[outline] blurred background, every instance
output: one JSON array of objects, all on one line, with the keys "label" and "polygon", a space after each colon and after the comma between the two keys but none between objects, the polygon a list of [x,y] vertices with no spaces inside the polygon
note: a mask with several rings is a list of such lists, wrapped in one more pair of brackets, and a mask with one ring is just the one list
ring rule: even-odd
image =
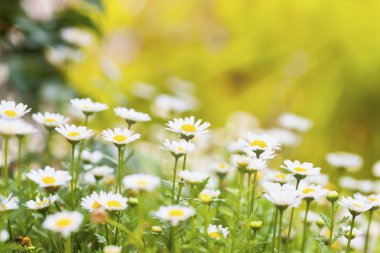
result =
[{"label": "blurred background", "polygon": [[[303,137],[302,144],[294,148],[290,157],[314,162],[323,167],[326,153],[338,150],[343,150],[360,154],[364,159],[363,170],[356,175],[360,178],[372,178],[371,169],[374,162],[380,158],[380,129],[380,5],[378,1],[333,1],[323,0],[319,1],[195,0],[182,1],[170,0],[114,0],[110,1],[92,0],[2,0],[0,4],[0,98],[29,104],[35,112],[40,110],[63,111],[71,97],[90,97],[96,101],[108,103],[110,107],[125,106],[152,114],[163,122],[169,117],[165,110],[173,99],[180,104],[185,115],[194,115],[210,122],[214,128],[223,127],[231,120],[238,127],[248,122],[265,128],[276,126],[278,116],[285,112],[291,112],[309,118],[313,121],[313,129]],[[111,109],[97,118],[99,130],[111,126],[116,119]],[[249,114],[236,114],[237,110]]]}]

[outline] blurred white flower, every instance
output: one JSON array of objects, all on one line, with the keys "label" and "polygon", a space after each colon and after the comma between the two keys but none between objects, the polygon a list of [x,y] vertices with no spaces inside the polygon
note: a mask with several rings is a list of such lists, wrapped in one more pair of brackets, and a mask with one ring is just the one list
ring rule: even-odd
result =
[{"label": "blurred white flower", "polygon": [[114,108],[115,115],[123,119],[130,125],[134,124],[138,122],[144,122],[149,121],[152,119],[151,118],[148,114],[140,112],[139,112],[131,108],[132,109],[130,109],[123,107],[118,107]]},{"label": "blurred white flower", "polygon": [[0,242],[4,242],[8,240],[10,238],[9,234],[7,230],[4,229],[0,231]]},{"label": "blurred white flower", "polygon": [[10,194],[6,197],[0,194],[0,212],[4,212],[10,210],[18,209],[19,198],[18,197],[13,195],[14,194]]},{"label": "blurred white flower", "polygon": [[67,123],[68,119],[62,115],[57,113],[51,113],[47,112],[43,113],[43,114],[39,112],[40,113],[32,114],[32,118],[37,122],[48,128],[54,128]]},{"label": "blurred white flower", "polygon": [[122,247],[113,245],[108,245],[104,247],[103,252],[104,253],[121,253],[122,251]]},{"label": "blurred white flower", "polygon": [[135,141],[140,138],[140,134],[136,134],[132,131],[125,128],[126,129],[116,128],[112,129],[107,129],[102,131],[102,133],[104,140],[114,143],[117,146],[123,146],[127,144]]},{"label": "blurred white flower", "polygon": [[93,131],[84,126],[80,126],[65,124],[55,128],[56,131],[58,132],[70,142],[75,143],[82,141],[82,140],[90,138],[94,133]]},{"label": "blurred white flower", "polygon": [[157,217],[163,220],[168,221],[170,222],[172,226],[176,226],[182,221],[184,221],[195,214],[195,210],[191,207],[187,207],[175,205],[176,206],[161,206],[155,214]]},{"label": "blurred white flower", "polygon": [[93,38],[92,34],[87,31],[86,30],[74,27],[69,27],[61,29],[60,34],[63,40],[64,40],[72,44],[83,47],[85,46],[89,46],[92,42]]},{"label": "blurred white flower", "polygon": [[65,0],[22,0],[21,2],[21,6],[24,11],[25,11],[29,18],[39,21],[45,22],[50,20],[53,19],[54,15],[65,8],[69,3],[71,1]]},{"label": "blurred white flower", "polygon": [[279,116],[278,121],[280,125],[280,126],[290,130],[292,130],[300,132],[305,132],[309,130],[312,126],[312,121],[306,118],[290,113],[285,113]]},{"label": "blurred white flower", "polygon": [[98,112],[103,111],[108,109],[108,105],[106,104],[92,101],[90,98],[85,98],[81,99],[77,98],[75,98],[70,100],[71,104],[73,107],[74,108],[81,111],[85,114],[88,115]]},{"label": "blurred white flower", "polygon": [[84,56],[80,50],[74,49],[64,46],[58,46],[56,47],[49,47],[45,52],[45,57],[49,63],[50,63],[55,66],[60,66],[65,65],[71,62],[79,62],[79,61],[83,60]]},{"label": "blurred white flower", "polygon": [[99,197],[99,203],[106,209],[111,211],[118,210],[116,211],[124,210],[128,207],[127,202],[128,199],[124,197],[120,194],[111,192],[105,193],[107,192],[100,192]]},{"label": "blurred white flower", "polygon": [[292,147],[294,146],[298,146],[300,142],[300,137],[295,133],[291,131],[283,129],[277,128],[271,128],[273,129],[269,129],[266,133],[276,139],[281,145],[286,146]]},{"label": "blurred white flower", "polygon": [[80,213],[76,211],[72,212],[65,211],[61,212],[60,212],[47,216],[42,225],[44,228],[55,232],[59,232],[61,233],[63,237],[69,237],[71,233],[77,231],[79,228],[83,220],[83,215]]},{"label": "blurred white flower", "polygon": [[81,158],[84,161],[92,164],[96,164],[100,162],[103,158],[103,154],[102,152],[97,150],[92,152],[90,152],[90,151],[86,149],[82,151]]},{"label": "blurred white flower", "polygon": [[374,204],[368,203],[368,201],[365,201],[350,197],[342,197],[339,202],[341,206],[342,206],[348,209],[353,215],[357,215],[370,209],[374,206],[372,205]]},{"label": "blurred white flower", "polygon": [[380,179],[380,161],[378,161],[373,165],[372,170],[372,172],[375,177],[379,177]]},{"label": "blurred white flower", "polygon": [[144,99],[149,100],[153,98],[157,91],[156,87],[153,85],[148,83],[142,82],[134,82],[132,85],[132,94],[136,97]]},{"label": "blurred white flower", "polygon": [[208,128],[210,127],[210,123],[206,122],[201,123],[203,122],[200,119],[195,122],[195,120],[194,116],[183,118],[177,118],[173,120],[168,122],[166,125],[168,126],[166,129],[176,133],[180,134],[181,138],[187,140],[187,141],[193,138],[198,135],[203,134],[208,132]]},{"label": "blurred white flower", "polygon": [[284,163],[284,165],[281,165],[281,168],[283,168],[294,174],[296,176],[304,177],[309,176],[315,176],[320,174],[320,168],[314,167],[313,163],[305,162],[302,163],[296,160],[296,161],[285,160]]},{"label": "blurred white flower", "polygon": [[129,189],[135,191],[146,191],[150,192],[152,191],[160,185],[160,181],[161,181],[159,177],[153,175],[143,174],[139,173],[141,174],[137,174],[129,175],[124,177],[122,182],[125,189]]},{"label": "blurred white flower", "polygon": [[191,184],[198,184],[202,182],[208,178],[209,176],[209,175],[203,172],[198,171],[194,171],[184,170],[186,171],[181,171],[180,170],[179,175],[186,183]]},{"label": "blurred white flower", "polygon": [[42,199],[41,200],[38,196],[36,199],[37,200],[31,200],[27,201],[24,205],[29,209],[35,210],[39,210],[44,209],[48,207],[52,204],[59,199],[58,195],[51,195],[47,197],[45,197]]},{"label": "blurred white flower", "polygon": [[341,152],[331,153],[327,154],[326,157],[327,162],[332,166],[336,168],[347,170],[351,172],[354,172],[359,170],[362,165],[362,159],[359,155],[351,153],[345,152],[339,151]]},{"label": "blurred white flower", "polygon": [[167,119],[177,114],[181,114],[185,112],[191,111],[194,109],[195,105],[191,102],[184,99],[168,95],[162,94],[158,96],[157,96],[154,101],[151,107],[152,113],[156,116],[165,119]]},{"label": "blurred white flower", "polygon": [[299,206],[301,203],[301,199],[299,191],[297,191],[294,185],[285,184],[281,185],[277,183],[271,183],[267,182],[263,185],[265,193],[263,196],[264,197],[275,205],[280,208],[295,207]]},{"label": "blurred white flower", "polygon": [[175,156],[178,157],[182,156],[189,153],[194,150],[195,146],[190,142],[188,142],[183,140],[176,142],[178,141],[170,141],[166,139],[163,143],[161,148],[170,152]]},{"label": "blurred white flower", "polygon": [[39,187],[51,187],[60,186],[64,185],[72,179],[68,172],[66,171],[59,170],[55,170],[55,168],[48,166],[47,165],[44,169],[32,170],[25,175],[31,180],[39,185]]},{"label": "blurred white flower", "polygon": [[222,225],[217,226],[212,224],[210,224],[207,229],[207,232],[208,236],[216,240],[219,240],[223,238],[227,238],[229,234],[229,230],[227,227],[225,228],[222,227]]}]

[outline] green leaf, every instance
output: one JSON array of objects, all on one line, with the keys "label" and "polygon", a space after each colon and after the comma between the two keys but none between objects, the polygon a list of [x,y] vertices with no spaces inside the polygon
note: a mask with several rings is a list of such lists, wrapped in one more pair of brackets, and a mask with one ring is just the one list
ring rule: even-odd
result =
[{"label": "green leaf", "polygon": [[321,212],[320,216],[328,228],[331,230],[331,219],[324,214],[322,213]]},{"label": "green leaf", "polygon": [[107,243],[107,241],[105,237],[99,234],[95,233],[95,235],[99,243],[102,244],[106,245]]}]

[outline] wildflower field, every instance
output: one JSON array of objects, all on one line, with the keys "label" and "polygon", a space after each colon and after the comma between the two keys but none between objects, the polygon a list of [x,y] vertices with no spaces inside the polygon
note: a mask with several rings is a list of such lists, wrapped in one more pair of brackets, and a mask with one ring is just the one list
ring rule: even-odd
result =
[{"label": "wildflower field", "polygon": [[130,253],[134,252],[269,253],[380,253],[380,121],[379,50],[380,6],[378,1],[314,1],[290,0],[285,2],[242,0],[183,0],[3,0],[0,6],[0,253]]}]

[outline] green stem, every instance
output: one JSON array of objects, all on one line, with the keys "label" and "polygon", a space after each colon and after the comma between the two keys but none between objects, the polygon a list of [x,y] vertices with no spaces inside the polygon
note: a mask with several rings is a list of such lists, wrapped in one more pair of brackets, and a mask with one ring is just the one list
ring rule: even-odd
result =
[{"label": "green stem", "polygon": [[240,219],[240,208],[242,191],[244,180],[244,173],[240,171],[239,175],[240,175],[239,183],[238,184],[239,188],[236,206],[235,205],[236,210],[235,214],[236,214],[234,225],[234,230],[232,236],[232,240],[230,252],[234,252],[235,248],[234,249],[237,233],[239,227]]},{"label": "green stem", "polygon": [[364,253],[367,253],[368,249],[369,236],[370,232],[370,228],[372,220],[373,212],[374,212],[374,208],[371,208],[370,210],[368,223],[367,227],[366,236],[365,242]]},{"label": "green stem", "polygon": [[175,156],[174,168],[173,181],[172,186],[173,184],[172,188],[173,186],[172,191],[172,204],[176,203],[175,202],[175,183],[176,181],[177,167],[179,157]]},{"label": "green stem", "polygon": [[[180,199],[183,186],[183,181],[182,179],[180,185],[179,183],[179,188],[177,196],[176,204],[178,204]],[[185,154],[184,157],[182,166],[182,170],[183,172],[186,168],[187,154]]]},{"label": "green stem", "polygon": [[73,208],[75,208],[75,189],[76,186],[75,177],[74,169],[75,165],[75,143],[72,143],[71,154],[71,164],[70,173],[72,178],[71,181],[71,186],[72,204]]},{"label": "green stem", "polygon": [[[294,212],[294,206],[291,210],[291,214],[289,224],[288,231],[287,235],[286,240],[285,252],[288,252],[288,250],[290,239],[292,227]],[[297,178],[295,179],[297,179],[296,185],[296,189],[297,191],[301,180],[302,179]]]},{"label": "green stem", "polygon": [[247,183],[247,189],[248,187],[247,196],[247,216],[249,219],[250,211],[250,206],[251,198],[249,188],[250,190],[251,180],[251,173],[248,174]]},{"label": "green stem", "polygon": [[22,176],[22,170],[21,165],[22,167],[21,154],[23,140],[23,136],[18,136],[18,147],[17,164],[17,169],[18,171],[17,176],[17,180],[20,191],[22,188],[22,182],[21,184]]},{"label": "green stem", "polygon": [[330,251],[333,243],[334,228],[335,210],[335,202],[331,202],[332,207],[331,218],[331,223],[329,239],[328,252]]},{"label": "green stem", "polygon": [[50,165],[51,161],[50,143],[50,142],[52,134],[52,128],[47,128],[48,132],[46,142],[45,152],[46,156],[46,164]]},{"label": "green stem", "polygon": [[279,224],[279,228],[278,243],[278,248],[277,252],[280,253],[281,251],[281,240],[282,232],[281,234],[282,230],[282,221],[284,209],[280,208],[279,211],[280,215]]},{"label": "green stem", "polygon": [[117,179],[117,183],[115,192],[122,194],[121,193],[121,185],[122,179],[123,157],[123,147],[118,147],[118,164]]},{"label": "green stem", "polygon": [[[77,183],[79,177],[79,173],[81,168],[81,158],[84,147],[84,140],[80,142],[79,147],[77,159],[77,163],[76,164],[77,166],[75,175],[76,175],[75,179],[75,183]],[[85,117],[84,126],[87,127],[88,123],[88,119],[91,114],[88,114],[84,113]]]},{"label": "green stem", "polygon": [[301,253],[304,253],[305,251],[306,236],[307,228],[307,218],[310,206],[311,201],[310,200],[306,200],[306,210],[304,219],[303,224],[303,231],[302,244]]},{"label": "green stem", "polygon": [[277,229],[277,225],[278,213],[278,208],[276,208],[274,222],[273,224],[274,228],[272,242],[272,253],[274,253],[275,245],[275,241]]},{"label": "green stem", "polygon": [[256,185],[257,175],[257,171],[255,171],[254,174],[252,189],[251,198],[250,213],[250,214],[254,211],[255,203],[255,199]]},{"label": "green stem", "polygon": [[9,136],[5,136],[4,143],[4,155],[3,174],[2,172],[5,185],[5,190],[6,196],[8,193],[8,150]]},{"label": "green stem", "polygon": [[67,253],[72,253],[72,242],[71,237],[67,237],[66,239],[65,237],[64,244],[64,252]]},{"label": "green stem", "polygon": [[350,231],[348,240],[346,249],[346,253],[349,253],[350,251],[350,247],[352,235],[353,227],[354,227],[354,223],[356,216],[354,215],[352,215],[352,218]]}]

